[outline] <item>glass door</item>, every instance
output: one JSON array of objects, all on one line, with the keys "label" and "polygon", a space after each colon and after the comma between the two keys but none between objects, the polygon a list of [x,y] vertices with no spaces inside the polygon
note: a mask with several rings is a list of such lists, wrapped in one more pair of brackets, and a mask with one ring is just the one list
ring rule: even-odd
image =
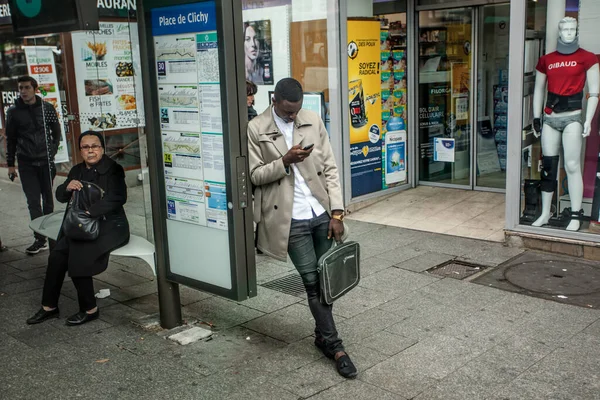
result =
[{"label": "glass door", "polygon": [[483,6],[478,9],[478,30],[476,67],[477,71],[477,113],[476,154],[475,187],[480,188],[505,190],[506,184],[507,126],[508,92],[509,25],[510,4],[505,4]]},{"label": "glass door", "polygon": [[458,8],[446,10],[431,10],[419,12],[418,50],[419,54],[418,76],[419,132],[419,182],[471,188],[471,138],[472,134],[471,123],[471,108],[472,34],[473,8]]}]

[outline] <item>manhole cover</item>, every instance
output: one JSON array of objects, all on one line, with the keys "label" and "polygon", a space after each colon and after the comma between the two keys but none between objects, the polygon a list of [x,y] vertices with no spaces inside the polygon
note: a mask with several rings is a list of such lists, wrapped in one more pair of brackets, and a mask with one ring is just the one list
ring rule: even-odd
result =
[{"label": "manhole cover", "polygon": [[590,294],[600,292],[600,269],[587,264],[571,261],[547,260],[542,260],[538,261],[525,262],[508,267],[504,274],[506,279],[512,284],[518,287],[534,292],[549,294],[580,295]]},{"label": "manhole cover", "polygon": [[432,274],[461,280],[466,278],[477,273],[486,268],[485,266],[463,262],[455,260],[450,260],[428,270],[428,272]]},{"label": "manhole cover", "polygon": [[292,274],[284,277],[273,280],[263,284],[261,286],[287,294],[294,296],[298,296],[304,294],[305,290],[301,277],[297,274]]}]

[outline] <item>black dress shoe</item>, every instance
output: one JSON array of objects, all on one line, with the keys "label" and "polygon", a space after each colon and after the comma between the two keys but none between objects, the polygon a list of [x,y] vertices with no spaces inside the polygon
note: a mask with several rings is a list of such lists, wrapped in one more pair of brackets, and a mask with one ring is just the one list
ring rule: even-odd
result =
[{"label": "black dress shoe", "polygon": [[81,311],[76,314],[73,315],[66,320],[66,325],[71,326],[81,325],[88,322],[92,321],[98,318],[99,316],[99,310],[97,310],[97,311],[91,314],[88,313],[84,311]]},{"label": "black dress shoe", "polygon": [[339,374],[345,378],[352,379],[356,377],[358,373],[356,368],[347,354],[346,354],[336,359],[336,367]]},{"label": "black dress shoe", "polygon": [[59,311],[58,307],[53,310],[49,311],[44,310],[43,306],[35,315],[26,320],[26,323],[30,325],[41,323],[51,318],[58,318],[59,316]]}]

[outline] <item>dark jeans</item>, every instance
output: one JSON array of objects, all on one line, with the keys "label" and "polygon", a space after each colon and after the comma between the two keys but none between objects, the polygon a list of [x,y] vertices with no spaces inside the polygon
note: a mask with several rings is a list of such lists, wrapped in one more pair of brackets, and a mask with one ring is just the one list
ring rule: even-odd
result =
[{"label": "dark jeans", "polygon": [[288,253],[292,261],[302,278],[307,294],[309,307],[316,323],[315,336],[317,340],[325,342],[327,350],[332,354],[344,350],[342,342],[338,335],[332,313],[332,306],[322,304],[320,300],[320,289],[317,268],[318,259],[331,248],[332,240],[327,238],[330,216],[325,213],[320,216],[307,220],[292,220],[288,245]]},{"label": "dark jeans", "polygon": [[[42,305],[47,307],[54,308],[58,306],[58,301],[63,283],[68,269],[68,248],[64,250],[55,250],[51,251],[48,261],[48,265],[43,290]],[[93,283],[93,278],[91,277],[72,277],[71,279],[77,291],[79,307],[80,311],[88,311],[96,307],[96,302]]]},{"label": "dark jeans", "polygon": [[[56,170],[54,166],[44,165],[35,165],[25,162],[19,162],[18,168],[23,190],[26,197],[31,220],[33,220],[44,215],[53,213],[53,180],[56,174]],[[36,239],[46,239],[43,235],[35,233]]]}]

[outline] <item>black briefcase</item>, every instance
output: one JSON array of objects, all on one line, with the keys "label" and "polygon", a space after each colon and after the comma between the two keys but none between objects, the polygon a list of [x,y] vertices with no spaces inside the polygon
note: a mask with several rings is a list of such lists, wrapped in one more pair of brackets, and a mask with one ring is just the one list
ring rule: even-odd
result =
[{"label": "black briefcase", "polygon": [[319,274],[320,283],[321,301],[324,304],[330,305],[359,284],[360,278],[360,247],[358,243],[353,241],[348,241],[341,244],[336,244],[335,240],[332,248],[325,253],[319,260],[317,270]]}]

